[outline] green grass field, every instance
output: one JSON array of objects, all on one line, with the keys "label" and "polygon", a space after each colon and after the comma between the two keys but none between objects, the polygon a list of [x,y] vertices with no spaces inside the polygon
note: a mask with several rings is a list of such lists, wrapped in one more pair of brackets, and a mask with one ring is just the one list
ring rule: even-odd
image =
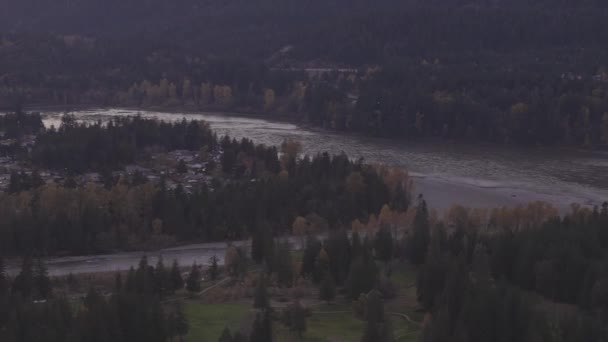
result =
[{"label": "green grass field", "polygon": [[[278,322],[273,324],[277,342],[303,341],[308,342],[355,342],[359,341],[364,331],[365,323],[355,318],[350,305],[346,301],[340,304],[324,305],[313,308],[312,316],[307,319],[307,330],[301,339]],[[239,329],[243,320],[248,315],[251,306],[245,303],[205,304],[195,301],[185,301],[184,309],[190,324],[190,332],[186,338],[186,342],[217,342],[226,325],[234,331]],[[396,311],[406,314],[412,319],[419,322],[422,320],[422,314],[415,311],[411,303],[415,303],[415,287],[410,287],[415,283],[416,271],[414,267],[408,264],[402,264],[395,268],[391,278],[400,289],[401,297],[385,303],[387,311]],[[410,323],[399,316],[391,315],[395,338],[397,342],[415,342],[420,332],[419,326]],[[294,259],[302,256],[295,254]]]},{"label": "green grass field", "polygon": [[234,330],[238,330],[243,319],[249,311],[250,306],[245,304],[205,304],[193,301],[186,301],[184,304],[184,310],[190,325],[190,329],[188,334],[185,339],[186,342],[217,342],[226,325]]},{"label": "green grass field", "polygon": [[409,263],[396,263],[393,267],[393,273],[391,279],[395,282],[398,287],[404,287],[414,285],[416,284],[417,271],[415,267]]},{"label": "green grass field", "polygon": [[[298,339],[294,333],[290,332],[284,327],[278,324],[274,325],[277,337],[277,341],[282,342],[298,341],[313,342],[356,342],[360,340],[365,327],[365,323],[355,318],[349,305],[334,305],[328,306],[324,305],[314,309],[312,315],[307,321],[307,330],[302,339]],[[416,342],[420,330],[418,326],[414,325],[399,317],[391,315],[391,321],[393,325],[395,338],[397,342]]]},{"label": "green grass field", "polygon": [[[295,334],[290,332],[284,327],[279,325],[275,325],[275,329],[277,336],[279,342],[301,341],[310,342],[355,342],[360,340],[364,330],[365,323],[355,318],[352,313],[334,313],[330,310],[328,313],[316,312],[307,320],[307,330],[300,341]],[[397,317],[391,317],[392,322],[394,329],[394,336],[398,342],[415,342],[418,335],[418,328],[412,326],[404,320]]]},{"label": "green grass field", "polygon": [[[346,305],[335,305],[316,308],[312,315],[307,321],[308,329],[301,340],[287,329],[278,323],[273,324],[278,342],[300,341],[311,342],[355,342],[360,340],[364,327],[364,322],[356,319],[350,311],[350,307]],[[246,316],[249,310],[249,305],[243,304],[205,304],[193,301],[187,301],[183,307],[190,323],[190,333],[185,337],[185,342],[214,342],[218,340],[226,325],[236,331],[240,326],[241,322]],[[391,317],[395,332],[395,336],[398,342],[414,342],[418,334],[417,327],[412,326],[404,320],[397,317]]]},{"label": "green grass field", "polygon": [[[304,335],[302,341],[313,342],[342,342],[359,341],[363,329],[363,323],[353,317],[352,313],[314,313],[307,321],[307,330]],[[293,341],[297,341],[294,335],[284,327],[277,324],[275,329],[277,334],[278,341],[284,342]]]}]

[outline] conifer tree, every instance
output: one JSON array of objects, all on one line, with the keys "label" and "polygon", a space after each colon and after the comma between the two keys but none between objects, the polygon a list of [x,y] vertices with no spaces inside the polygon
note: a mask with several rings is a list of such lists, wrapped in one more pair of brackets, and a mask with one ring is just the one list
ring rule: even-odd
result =
[{"label": "conifer tree", "polygon": [[216,280],[219,276],[220,270],[219,272],[218,260],[217,256],[214,255],[214,256],[210,258],[210,265],[208,271],[209,278],[212,280]]},{"label": "conifer tree", "polygon": [[423,264],[427,253],[427,250],[430,239],[430,230],[427,205],[420,195],[419,202],[414,220],[412,234],[408,239],[406,245],[406,252],[411,262],[417,265]]},{"label": "conifer tree", "polygon": [[162,256],[159,256],[154,272],[155,288],[156,292],[162,296],[170,292],[169,275],[167,270],[164,265],[164,262]]},{"label": "conifer tree", "polygon": [[227,328],[229,327],[225,327],[220,337],[218,342],[233,342],[233,338],[230,329]]},{"label": "conifer tree", "polygon": [[114,287],[114,293],[117,294],[122,292],[123,290],[123,285],[122,276],[120,272],[116,272],[115,276]]},{"label": "conifer tree", "polygon": [[183,308],[180,302],[177,302],[176,306],[175,307],[175,326],[176,332],[179,337],[180,342],[184,341],[183,340],[183,337],[186,336],[189,330],[189,325],[188,321],[185,316],[183,310]]},{"label": "conifer tree", "polygon": [[301,338],[303,334],[307,329],[306,313],[306,309],[303,307],[299,301],[297,301],[289,307],[290,324],[290,330],[296,332],[299,338]]},{"label": "conifer tree", "polygon": [[377,233],[375,238],[374,245],[376,257],[380,260],[386,263],[392,259],[393,255],[393,243],[394,245],[392,234],[389,227],[384,224]]},{"label": "conifer tree", "polygon": [[195,264],[197,263],[193,263],[191,270],[186,281],[186,288],[189,292],[194,293],[200,292],[201,288],[200,282],[201,278],[201,273],[199,267]]},{"label": "conifer tree", "polygon": [[315,264],[318,256],[321,249],[321,242],[314,236],[312,235],[307,237],[306,241],[303,255],[302,260],[302,276],[308,276],[313,275],[315,270]]},{"label": "conifer tree", "polygon": [[34,269],[34,281],[38,298],[43,299],[47,299],[51,297],[52,293],[52,286],[51,281],[48,275],[48,271],[41,258],[38,258]]},{"label": "conifer tree", "polygon": [[183,279],[182,277],[177,260],[174,260],[170,273],[170,276],[171,290],[173,293],[177,290],[183,289],[184,285]]},{"label": "conifer tree", "polygon": [[138,267],[135,273],[135,284],[136,292],[140,294],[144,294],[148,295],[153,293],[155,289],[154,272],[152,267],[148,265],[148,260],[146,254],[141,259],[139,263]]},{"label": "conifer tree", "polygon": [[319,283],[322,279],[326,272],[331,272],[330,269],[330,264],[329,257],[325,249],[320,249],[320,250],[316,259],[315,265],[314,278],[315,283]]},{"label": "conifer tree", "polygon": [[285,243],[279,245],[277,258],[276,263],[276,271],[279,285],[287,287],[291,287],[293,282],[293,265],[290,251],[288,245]]},{"label": "conifer tree", "polygon": [[326,272],[321,283],[319,290],[319,299],[323,300],[329,304],[336,296],[336,287],[330,272]]},{"label": "conifer tree", "polygon": [[266,280],[262,275],[260,278],[254,294],[254,308],[264,310],[268,309],[270,305],[269,300],[266,284]]},{"label": "conifer tree", "polygon": [[370,258],[367,259],[359,258],[353,262],[350,268],[349,276],[346,285],[349,297],[354,300],[358,298],[361,293],[367,293],[373,288],[377,281],[378,271],[375,261]]},{"label": "conifer tree", "polygon": [[251,334],[249,341],[252,342],[273,342],[272,323],[269,310],[264,310],[261,312],[257,313],[252,329]]},{"label": "conifer tree", "polygon": [[178,163],[176,168],[176,172],[180,174],[184,174],[188,172],[188,168],[184,160],[182,159],[180,159]]},{"label": "conifer tree", "polygon": [[366,324],[363,336],[361,340],[363,342],[394,342],[395,340],[392,325],[388,316],[385,312],[382,298],[380,293],[376,290],[372,290],[367,296],[366,322]]},{"label": "conifer tree", "polygon": [[12,289],[11,293],[21,295],[22,298],[30,298],[33,294],[35,287],[35,282],[33,270],[33,266],[31,258],[26,256],[24,257],[20,273],[16,277],[13,282]]},{"label": "conifer tree", "polygon": [[128,293],[136,293],[136,272],[134,268],[132,267],[131,266],[127,274],[127,277],[125,285],[125,291]]}]

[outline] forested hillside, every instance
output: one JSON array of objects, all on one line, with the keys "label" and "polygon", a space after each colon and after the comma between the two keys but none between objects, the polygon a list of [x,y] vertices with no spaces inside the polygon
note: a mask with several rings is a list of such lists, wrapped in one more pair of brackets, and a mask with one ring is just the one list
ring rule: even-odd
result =
[{"label": "forested hillside", "polygon": [[234,111],[286,116],[328,128],[405,139],[431,138],[525,144],[560,144],[596,147],[608,144],[607,68],[608,10],[602,1],[378,1],[171,1],[99,1],[93,0],[46,2],[47,1],[8,1],[7,10],[0,13],[0,106],[11,106],[16,102],[36,104],[132,106]]}]

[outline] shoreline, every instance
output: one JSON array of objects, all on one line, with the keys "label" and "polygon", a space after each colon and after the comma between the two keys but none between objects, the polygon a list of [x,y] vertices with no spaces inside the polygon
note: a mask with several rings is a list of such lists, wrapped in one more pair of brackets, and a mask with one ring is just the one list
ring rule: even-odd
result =
[{"label": "shoreline", "polygon": [[[561,212],[568,211],[571,203],[579,203],[584,206],[600,205],[604,199],[581,197],[575,194],[564,193],[514,186],[490,187],[457,180],[463,176],[452,179],[435,178],[432,174],[422,174],[418,176],[411,172],[412,178],[416,186],[416,191],[422,192],[428,198],[431,205],[440,211],[447,209],[455,202],[467,207],[495,208],[506,206],[515,206],[537,201],[544,201],[553,205]],[[364,141],[368,139],[376,142],[408,146],[434,144],[438,146],[453,146],[443,141],[410,142],[386,138],[376,138],[352,132],[340,132],[328,130],[293,120],[278,119],[253,113],[245,114],[234,112],[224,112],[220,111],[208,112],[197,110],[189,110],[158,108],[97,107],[87,106],[88,110],[112,111],[110,110],[121,111],[144,112],[170,115],[174,114],[212,116],[231,118],[244,118],[261,120],[270,123],[287,123],[292,124],[298,129],[322,135],[353,138]],[[457,143],[461,146],[477,148],[487,148],[521,151],[552,152],[558,152],[599,153],[603,155],[603,152],[595,151],[583,151],[572,148],[542,148],[534,147],[525,149],[511,146],[488,144]],[[407,166],[396,162],[394,166],[410,170]],[[384,161],[388,165],[394,165],[389,161]],[[480,178],[482,184],[486,179]],[[278,144],[275,140],[272,144]]]},{"label": "shoreline", "polygon": [[[556,149],[565,151],[586,152],[608,154],[608,145],[589,148],[583,146],[563,144],[549,145],[527,145],[481,141],[473,141],[454,139],[444,139],[436,137],[431,137],[419,139],[409,139],[405,137],[389,137],[366,134],[362,132],[331,129],[312,124],[306,120],[298,119],[287,113],[270,112],[266,113],[255,110],[238,108],[228,109],[216,106],[211,106],[199,108],[193,108],[189,106],[141,106],[137,107],[131,106],[121,106],[86,104],[70,105],[41,104],[23,106],[24,110],[31,111],[42,111],[63,112],[82,111],[99,109],[106,110],[112,109],[138,111],[146,111],[173,114],[215,114],[230,117],[239,117],[252,118],[294,124],[302,128],[317,132],[379,139],[397,143],[429,143],[450,145],[454,143],[464,145],[531,150]],[[0,108],[0,112],[10,110]]]},{"label": "shoreline", "polygon": [[[430,209],[436,211],[440,216],[444,214],[454,205],[459,205],[466,208],[477,209],[498,209],[506,207],[510,208],[520,206],[539,201],[548,203],[556,209],[561,216],[570,212],[571,204],[575,203],[579,204],[583,207],[592,208],[593,204],[576,201],[569,203],[554,195],[533,192],[525,189],[509,188],[487,188],[461,183],[426,179],[422,178],[413,178],[414,190],[412,195],[421,193],[426,201]],[[456,200],[460,197],[463,200]]]}]

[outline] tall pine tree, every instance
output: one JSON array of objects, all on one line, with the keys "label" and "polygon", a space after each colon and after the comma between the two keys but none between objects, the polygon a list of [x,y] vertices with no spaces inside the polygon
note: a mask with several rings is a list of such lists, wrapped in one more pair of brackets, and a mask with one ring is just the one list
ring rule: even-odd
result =
[{"label": "tall pine tree", "polygon": [[330,272],[326,272],[320,285],[319,290],[319,299],[323,300],[329,304],[336,296],[336,287]]},{"label": "tall pine tree", "polygon": [[37,298],[42,299],[47,299],[51,297],[52,293],[52,286],[51,281],[48,275],[48,272],[45,265],[41,258],[38,258],[36,264],[34,268],[34,281],[36,294]]},{"label": "tall pine tree", "polygon": [[406,252],[411,262],[417,265],[423,264],[427,253],[427,250],[430,239],[430,228],[427,205],[421,195],[419,198],[419,202],[414,220],[412,234],[408,238],[406,245]]},{"label": "tall pine tree", "polygon": [[184,286],[183,278],[182,277],[177,260],[174,260],[170,273],[170,284],[171,292],[173,293],[178,290],[182,289]]},{"label": "tall pine tree", "polygon": [[193,263],[191,270],[186,281],[186,288],[189,292],[194,293],[200,292],[201,290],[200,279],[201,281],[201,273],[199,268],[197,264]]}]

